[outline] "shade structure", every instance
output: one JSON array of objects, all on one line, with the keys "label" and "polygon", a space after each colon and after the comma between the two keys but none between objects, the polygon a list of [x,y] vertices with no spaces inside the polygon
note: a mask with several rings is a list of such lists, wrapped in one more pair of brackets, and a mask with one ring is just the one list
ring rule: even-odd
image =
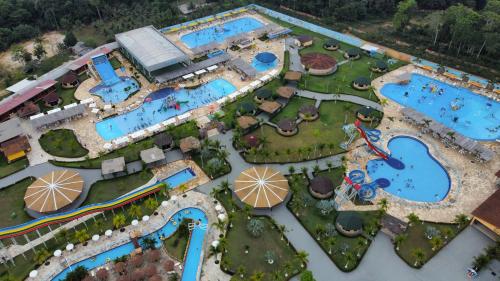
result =
[{"label": "shade structure", "polygon": [[109,229],[105,231],[105,236],[109,237],[112,236],[112,230]]},{"label": "shade structure", "polygon": [[268,167],[253,167],[242,172],[235,181],[235,193],[241,201],[256,208],[270,208],[281,203],[286,197],[289,191],[289,187],[287,179],[279,172]]},{"label": "shade structure", "polygon": [[30,209],[42,213],[56,211],[72,203],[82,192],[84,182],[81,176],[77,172],[68,170],[57,170],[49,173],[39,178],[28,187],[25,194],[24,199],[26,206]]}]

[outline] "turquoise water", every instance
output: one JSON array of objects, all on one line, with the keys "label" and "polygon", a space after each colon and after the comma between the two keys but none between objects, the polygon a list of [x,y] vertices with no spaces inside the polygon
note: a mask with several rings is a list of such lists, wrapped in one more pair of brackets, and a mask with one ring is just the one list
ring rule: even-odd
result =
[{"label": "turquoise water", "polygon": [[225,23],[202,29],[182,36],[181,41],[186,44],[190,48],[194,48],[208,44],[214,42],[222,43],[226,39],[232,36],[252,31],[261,27],[264,25],[259,21],[253,18],[247,17],[241,18],[226,22]]},{"label": "turquoise water", "polygon": [[[134,93],[140,89],[139,85],[133,78],[127,77],[119,77],[114,70],[109,61],[106,55],[100,55],[92,58],[93,64],[102,81],[100,84],[90,90],[90,93],[97,95],[106,103],[116,104],[125,100],[129,95]],[[120,70],[125,73],[124,69]]]},{"label": "turquoise water", "polygon": [[[188,249],[184,263],[184,268],[181,279],[183,281],[195,281],[199,267],[204,238],[206,232],[208,220],[205,213],[201,209],[191,207],[181,210],[174,214],[171,218],[162,228],[157,231],[147,235],[155,240],[157,248],[161,246],[160,236],[167,237],[171,236],[177,229],[180,222],[184,219],[191,219],[195,221],[196,225],[192,231]],[[51,280],[56,281],[62,281],[71,270],[78,266],[84,266],[89,270],[104,265],[107,260],[112,260],[125,255],[129,255],[134,249],[134,245],[130,242],[102,253],[90,258],[71,265],[71,269],[67,268]]]},{"label": "turquoise water", "polygon": [[165,179],[160,182],[162,182],[167,183],[170,188],[174,188],[182,184],[187,182],[192,179],[196,176],[194,172],[191,168],[187,168],[180,171],[173,175],[172,175]]},{"label": "turquoise water", "polygon": [[474,93],[468,89],[447,84],[423,75],[416,74],[412,74],[411,81],[408,85],[388,84],[384,85],[381,90],[382,94],[404,106],[412,108],[424,114],[469,138],[480,140],[494,140],[500,138],[500,103],[486,97]]},{"label": "turquoise water", "polygon": [[[265,52],[266,53],[260,53],[255,56],[252,61],[252,65],[257,71],[258,72],[264,72],[268,70],[276,67],[278,63],[277,57],[274,54]],[[266,55],[265,61],[263,61],[259,60],[259,55]],[[274,57],[274,59],[271,58]]]},{"label": "turquoise water", "polygon": [[386,178],[392,183],[387,187],[384,190],[392,194],[405,199],[422,202],[439,202],[445,198],[450,188],[450,179],[448,173],[444,168],[435,158],[431,156],[426,145],[420,141],[411,137],[399,136],[391,139],[388,144],[391,156],[403,162],[405,166],[404,170],[398,170],[391,167],[381,159],[372,160],[367,163],[366,169],[371,179]]},{"label": "turquoise water", "polygon": [[[197,88],[188,90],[186,89],[174,90],[171,88],[165,88],[150,94],[139,108],[124,114],[108,118],[96,124],[96,129],[99,134],[104,140],[108,141],[128,134],[161,122],[168,119],[213,102],[236,91],[236,87],[226,80],[222,79],[215,79]],[[178,105],[177,109],[175,105]]]}]

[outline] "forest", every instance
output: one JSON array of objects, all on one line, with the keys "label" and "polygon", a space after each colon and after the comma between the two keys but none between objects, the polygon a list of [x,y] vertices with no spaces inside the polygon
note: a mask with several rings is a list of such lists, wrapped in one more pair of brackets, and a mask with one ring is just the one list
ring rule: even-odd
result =
[{"label": "forest", "polygon": [[[198,10],[187,16],[181,15],[177,7],[179,1],[155,0],[0,0],[0,50],[4,50],[21,41],[38,37],[42,33],[53,30],[65,32],[91,26],[103,40],[96,40],[100,43],[112,41],[115,33],[150,24],[161,27],[255,2],[262,5],[287,13],[345,32],[351,32],[364,39],[374,41],[414,55],[426,57],[456,66],[465,60],[471,70],[477,64],[489,67],[483,74],[493,79],[498,77],[498,68],[497,63],[500,59],[500,0],[355,0],[312,0],[308,1],[286,0],[247,1],[249,0],[211,1],[206,2],[219,2]],[[376,22],[391,23],[389,28],[385,25],[372,32],[364,34],[351,27],[361,23],[378,23]],[[405,41],[407,45],[398,45],[397,41]],[[96,42],[87,42],[92,46]],[[479,75],[483,69],[479,69]]]}]

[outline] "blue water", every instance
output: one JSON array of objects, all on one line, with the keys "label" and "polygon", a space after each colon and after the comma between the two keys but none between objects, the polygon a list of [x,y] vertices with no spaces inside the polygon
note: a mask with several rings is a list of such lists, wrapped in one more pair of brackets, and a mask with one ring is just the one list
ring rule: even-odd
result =
[{"label": "blue water", "polygon": [[426,145],[417,139],[410,137],[399,136],[391,139],[388,144],[391,156],[402,161],[405,165],[405,169],[398,170],[391,167],[381,159],[372,160],[367,163],[366,169],[371,179],[386,178],[392,183],[385,190],[392,194],[405,199],[422,202],[437,202],[443,200],[446,196],[450,188],[450,179],[448,174],[442,165],[434,158],[430,154]]},{"label": "blue water", "polygon": [[[213,102],[236,91],[236,87],[226,80],[222,79],[215,79],[195,89],[186,90],[188,89],[173,90],[170,88],[163,89],[151,94],[146,100],[151,100],[142,104],[139,108],[124,114],[108,118],[96,124],[96,130],[103,139],[107,141],[117,138],[161,122],[170,118],[184,113],[188,111]],[[179,111],[172,107],[172,103],[179,103]]]},{"label": "blue water", "polygon": [[[115,72],[106,55],[100,55],[92,58],[93,64],[102,81],[99,85],[89,90],[91,93],[100,96],[105,103],[115,104],[123,101],[131,94],[139,90],[139,85],[133,78],[127,77],[119,77]],[[122,66],[121,71],[125,74],[125,70]]]},{"label": "blue water", "polygon": [[167,184],[168,184],[169,188],[174,188],[182,184],[187,182],[192,179],[196,176],[194,172],[191,168],[187,168],[180,171],[175,174],[170,176],[164,180],[161,181]]},{"label": "blue water", "polygon": [[202,29],[182,36],[181,41],[186,44],[190,48],[194,48],[208,44],[214,42],[222,43],[226,38],[233,36],[243,33],[249,32],[259,28],[264,24],[254,18],[246,17],[241,18],[226,22],[225,23]]},{"label": "blue water", "polygon": [[[160,236],[169,237],[177,230],[179,223],[184,219],[192,219],[196,224],[191,234],[189,246],[184,263],[184,268],[181,279],[183,281],[196,281],[204,238],[207,226],[208,220],[205,213],[199,209],[191,207],[181,210],[174,214],[168,222],[160,229],[149,236],[154,239],[155,239],[157,248],[161,246]],[[129,255],[134,249],[132,242],[128,243],[99,254],[91,258],[79,262],[75,264],[71,265],[71,270],[78,266],[84,266],[89,270],[104,265],[108,259],[112,260],[125,255]],[[56,281],[62,281],[70,271],[70,268],[67,268],[51,280]]]},{"label": "blue water", "polygon": [[[266,53],[259,53],[254,57],[252,61],[252,65],[257,71],[258,72],[264,72],[268,70],[276,67],[278,63],[278,61],[275,55],[271,53],[267,53],[270,55],[268,56],[274,56],[274,60],[273,60],[269,62],[264,62],[258,59],[258,56]],[[268,60],[271,58],[267,57],[264,59]]]},{"label": "blue water", "polygon": [[[381,90],[382,94],[404,106],[410,107],[424,114],[458,132],[470,138],[478,140],[494,140],[500,138],[500,103],[483,96],[474,93],[466,88],[456,87],[433,79],[429,77],[417,74],[412,74],[411,81],[408,85],[388,84],[384,85]],[[453,110],[451,105],[454,103],[464,105],[457,110]],[[435,91],[431,92],[431,85],[435,86]],[[424,90],[422,87],[428,85]],[[439,93],[442,88],[442,94]]]}]

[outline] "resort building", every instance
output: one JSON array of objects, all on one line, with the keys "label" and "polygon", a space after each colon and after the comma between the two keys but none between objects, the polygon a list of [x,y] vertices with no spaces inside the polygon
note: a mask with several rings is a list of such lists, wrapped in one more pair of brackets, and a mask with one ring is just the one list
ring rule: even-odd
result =
[{"label": "resort building", "polygon": [[192,151],[198,150],[201,148],[201,144],[198,138],[191,136],[189,137],[187,137],[180,140],[180,142],[179,146],[182,153],[188,153]]},{"label": "resort building", "polygon": [[259,109],[268,114],[272,116],[279,112],[280,108],[281,110],[281,105],[279,102],[273,101],[264,101],[259,105]]},{"label": "resort building", "polygon": [[26,156],[26,153],[30,151],[31,149],[28,139],[24,134],[19,118],[14,118],[1,123],[0,124],[0,152],[2,153],[9,163]]},{"label": "resort building", "polygon": [[152,26],[147,26],[115,35],[115,39],[119,45],[121,51],[148,79],[153,80],[156,74],[173,70],[183,64],[190,64],[190,59],[184,52],[171,42],[156,29]]},{"label": "resort building", "polygon": [[286,118],[281,120],[277,123],[277,132],[282,135],[285,136],[290,136],[295,135],[298,131],[296,121],[291,119]]},{"label": "resort building", "polygon": [[247,132],[254,128],[258,125],[258,123],[257,119],[252,116],[239,116],[236,121],[239,128],[240,128],[244,131]]},{"label": "resort building", "polygon": [[67,73],[61,78],[61,84],[62,88],[74,88],[78,86],[79,85],[79,81],[78,76],[73,72],[71,71]]},{"label": "resort building", "polygon": [[364,77],[360,76],[362,77],[358,77],[354,80],[352,85],[353,87],[354,88],[358,90],[367,90],[370,88],[371,82],[368,78]]},{"label": "resort building", "polygon": [[471,224],[481,231],[494,240],[498,240],[500,233],[500,189],[497,189],[494,193],[472,212],[473,220],[472,218]]},{"label": "resort building", "polygon": [[333,195],[334,189],[333,183],[332,182],[330,178],[323,176],[316,176],[311,182],[309,186],[309,189],[312,195],[317,198],[322,199],[328,198]]},{"label": "resort building", "polygon": [[301,62],[304,68],[312,75],[316,75],[321,76],[328,75],[334,73],[337,69],[337,64],[336,59],[328,55],[320,53],[309,53],[301,56]]},{"label": "resort building", "polygon": [[313,37],[306,35],[301,35],[296,37],[296,42],[299,47],[307,47],[312,45],[313,43]]},{"label": "resort building", "polygon": [[126,174],[126,169],[125,158],[123,157],[117,157],[119,158],[115,158],[102,161],[101,166],[101,173],[105,179],[121,176]]},{"label": "resort building", "polygon": [[149,168],[156,166],[161,165],[166,163],[166,158],[165,154],[162,149],[159,148],[155,146],[151,148],[141,151],[140,154],[141,161]]},{"label": "resort building", "polygon": [[163,150],[168,150],[173,148],[174,146],[174,141],[171,135],[166,133],[161,133],[154,136],[154,144],[158,147]]},{"label": "resort building", "polygon": [[295,95],[296,93],[296,89],[292,87],[285,86],[281,86],[276,90],[276,94],[280,97],[285,99],[289,99]]},{"label": "resort building", "polygon": [[302,105],[299,109],[298,114],[301,119],[308,121],[313,121],[319,118],[319,110],[313,105]]}]

